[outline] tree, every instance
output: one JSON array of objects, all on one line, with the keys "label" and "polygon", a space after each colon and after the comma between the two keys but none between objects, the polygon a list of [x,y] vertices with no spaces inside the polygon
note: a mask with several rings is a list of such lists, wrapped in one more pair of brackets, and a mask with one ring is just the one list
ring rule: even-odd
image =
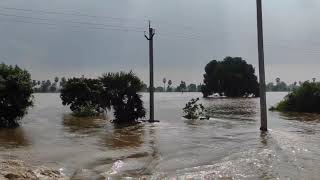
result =
[{"label": "tree", "polygon": [[277,76],[276,81],[277,86],[280,82],[281,81],[279,77],[278,78]]},{"label": "tree", "polygon": [[17,66],[9,66],[2,63],[0,66],[0,127],[16,127],[20,124],[18,122],[27,112],[28,107],[32,106],[32,95],[33,91],[32,87],[32,83],[29,72],[25,70],[23,70]]},{"label": "tree", "polygon": [[187,85],[186,87],[186,82],[182,81],[181,82],[180,84],[176,89],[177,92],[182,92],[186,91]]},{"label": "tree", "polygon": [[62,105],[69,105],[71,110],[73,111],[74,115],[79,116],[89,116],[96,115],[102,112],[102,109],[110,108],[110,105],[103,101],[102,96],[103,88],[102,84],[99,80],[95,79],[79,78],[72,78],[67,81],[62,88],[60,96],[62,101]]},{"label": "tree", "polygon": [[60,81],[60,87],[63,87],[66,83],[67,81],[65,77],[62,77]]},{"label": "tree", "polygon": [[193,83],[189,84],[188,89],[189,92],[197,92],[197,88],[196,84],[191,84]]},{"label": "tree", "polygon": [[197,87],[197,92],[201,92],[202,88],[202,84],[199,84]]},{"label": "tree", "polygon": [[278,103],[276,107],[271,107],[270,110],[286,111],[293,112],[301,112],[316,113],[320,113],[320,83],[313,83],[315,82],[309,83],[311,82],[306,81],[299,87],[294,90],[284,98],[284,100],[279,103]]},{"label": "tree", "polygon": [[[99,78],[102,83],[103,87],[103,102],[107,102],[106,106],[111,104],[114,110],[115,122],[119,123],[123,123],[134,122],[138,119],[144,117],[146,113],[142,103],[141,96],[137,93],[143,88],[143,83],[135,74],[131,72],[128,73],[122,72],[118,73],[108,73]],[[103,108],[106,105],[102,105]]]},{"label": "tree", "polygon": [[57,83],[55,82],[50,86],[49,91],[52,92],[56,92],[57,90]]},{"label": "tree", "polygon": [[312,81],[315,82],[316,80],[316,78],[312,78]]},{"label": "tree", "polygon": [[55,77],[54,82],[57,84],[59,82],[59,78],[57,77]]},{"label": "tree", "polygon": [[202,87],[202,92],[204,97],[208,97],[214,93],[220,93],[218,94],[223,95],[230,97],[240,97],[252,95],[258,98],[259,94],[259,87],[253,66],[251,64],[247,64],[247,62],[240,57],[227,57],[222,61],[213,60],[206,65],[205,70],[204,79],[204,83]]},{"label": "tree", "polygon": [[170,92],[172,92],[172,86],[171,88],[172,82],[172,80],[169,80],[168,83],[167,91]]},{"label": "tree", "polygon": [[163,85],[164,83],[163,91],[165,91],[166,78],[163,78]]},{"label": "tree", "polygon": [[160,86],[155,88],[155,92],[164,92],[164,88]]},{"label": "tree", "polygon": [[147,84],[143,83],[143,86],[141,90],[139,91],[144,92],[148,92],[148,88]]},{"label": "tree", "polygon": [[32,80],[32,85],[34,88],[37,84],[37,81],[36,80]]}]

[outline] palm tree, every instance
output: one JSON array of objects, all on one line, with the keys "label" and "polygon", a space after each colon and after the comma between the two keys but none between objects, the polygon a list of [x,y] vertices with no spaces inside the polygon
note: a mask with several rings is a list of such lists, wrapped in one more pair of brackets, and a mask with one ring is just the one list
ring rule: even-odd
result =
[{"label": "palm tree", "polygon": [[168,91],[170,90],[171,92],[171,88],[172,82],[170,79],[168,82],[167,92]]},{"label": "palm tree", "polygon": [[316,78],[312,78],[313,82],[317,81],[316,80]]},{"label": "palm tree", "polygon": [[55,77],[54,82],[57,83],[58,83],[59,79],[58,77]]},{"label": "palm tree", "polygon": [[163,91],[165,92],[165,90],[166,78],[163,78],[164,87]]}]

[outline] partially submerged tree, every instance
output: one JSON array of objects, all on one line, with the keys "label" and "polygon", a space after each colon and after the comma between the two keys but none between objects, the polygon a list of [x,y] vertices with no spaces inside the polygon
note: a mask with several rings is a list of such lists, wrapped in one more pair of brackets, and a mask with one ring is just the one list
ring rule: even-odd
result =
[{"label": "partially submerged tree", "polygon": [[320,113],[320,83],[315,83],[317,82],[311,83],[307,81],[306,81],[299,87],[285,97],[284,100],[279,103],[278,103],[276,107],[271,107],[270,110],[284,111],[297,112],[299,112]]},{"label": "partially submerged tree", "polygon": [[195,98],[197,99],[192,99],[187,103],[183,109],[183,111],[185,115],[183,117],[187,119],[209,119],[209,117],[205,115],[206,111],[206,110],[202,104],[198,103],[199,99],[200,98]]},{"label": "partially submerged tree", "polygon": [[144,117],[146,113],[142,102],[141,97],[138,93],[143,87],[143,82],[132,72],[127,73],[121,72],[119,73],[108,73],[103,75],[100,79],[103,85],[103,90],[104,88],[103,95],[105,97],[110,97],[110,102],[114,110],[115,122],[134,122],[138,119]]},{"label": "partially submerged tree", "polygon": [[259,95],[259,87],[253,66],[249,64],[244,60],[240,57],[226,57],[223,61],[219,61],[213,60],[206,65],[205,70],[204,79],[204,83],[202,87],[202,92],[204,97],[208,97],[214,93],[219,93],[220,95],[224,95],[230,97],[240,97],[252,95],[258,97]]},{"label": "partially submerged tree", "polygon": [[19,125],[18,120],[22,118],[27,112],[28,107],[32,106],[32,95],[33,91],[32,82],[30,75],[27,70],[23,70],[17,66],[8,66],[2,63],[0,66],[0,127],[16,127]]},{"label": "partially submerged tree", "polygon": [[102,85],[100,81],[96,79],[78,78],[73,78],[66,81],[66,82],[62,88],[60,97],[61,97],[63,106],[64,105],[70,105],[70,109],[73,111],[76,116],[90,116],[99,114],[102,110],[103,109],[108,108],[107,103],[103,103],[104,106],[102,107],[102,103],[101,94],[103,90],[103,89]]}]

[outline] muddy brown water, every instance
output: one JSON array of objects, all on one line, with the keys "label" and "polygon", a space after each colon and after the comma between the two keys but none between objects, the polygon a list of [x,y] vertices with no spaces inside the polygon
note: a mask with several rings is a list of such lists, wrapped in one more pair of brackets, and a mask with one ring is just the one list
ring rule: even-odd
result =
[{"label": "muddy brown water", "polygon": [[[260,178],[265,179],[318,179],[320,175],[320,114],[307,114],[268,112],[269,120],[269,132],[264,134],[259,133],[259,99],[254,98],[250,99],[201,99],[202,103],[208,108],[212,119],[203,121],[187,120],[182,119],[182,109],[187,101],[195,97],[201,97],[201,93],[156,93],[155,97],[156,107],[155,117],[162,122],[151,124],[142,124],[124,127],[116,127],[107,121],[113,116],[90,118],[75,118],[70,115],[70,110],[62,105],[58,94],[35,94],[35,105],[21,122],[21,127],[13,130],[0,129],[0,159],[19,159],[36,166],[41,165],[58,169],[66,175],[82,178],[93,177],[109,177],[113,178],[126,177],[153,179],[174,178],[213,179],[217,178],[254,179]],[[287,93],[267,93],[268,106],[273,105],[284,97]],[[148,106],[148,94],[143,94],[146,108]]]}]

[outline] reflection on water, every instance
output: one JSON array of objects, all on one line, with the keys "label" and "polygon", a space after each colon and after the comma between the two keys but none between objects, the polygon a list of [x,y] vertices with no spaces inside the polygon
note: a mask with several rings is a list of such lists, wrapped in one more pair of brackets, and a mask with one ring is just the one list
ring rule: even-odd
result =
[{"label": "reflection on water", "polygon": [[102,137],[102,140],[106,147],[109,147],[113,149],[124,149],[137,148],[141,146],[144,142],[144,126],[143,124],[139,124],[128,126],[129,125],[123,126],[113,124],[113,128],[107,128],[107,130],[106,135]]},{"label": "reflection on water", "polygon": [[[75,179],[97,179],[129,177],[151,179],[256,179],[317,179],[320,175],[318,171],[320,162],[320,135],[319,114],[313,114],[268,112],[270,132],[261,134],[259,130],[259,99],[225,99],[221,98],[201,99],[201,103],[210,108],[210,120],[187,120],[182,118],[182,107],[192,98],[201,97],[200,93],[155,93],[156,106],[155,115],[162,122],[153,124],[143,123],[127,126],[118,126],[109,122],[109,117],[79,118],[71,116],[69,108],[61,106],[58,94],[35,94],[36,105],[22,121],[22,127],[12,130],[0,129],[0,158],[12,157],[24,160],[35,165],[44,165],[55,168],[62,168],[64,173],[71,176]],[[268,93],[267,99],[270,106],[276,104],[286,93]],[[146,108],[148,106],[148,97],[143,93]]]},{"label": "reflection on water", "polygon": [[103,115],[95,117],[76,117],[70,114],[67,114],[63,115],[63,124],[67,132],[68,130],[70,133],[87,134],[96,133],[98,129],[100,129],[104,127],[109,119],[108,118],[107,116]]},{"label": "reflection on water", "polygon": [[10,129],[1,129],[0,127],[0,149],[13,148],[17,148],[23,146],[27,146],[31,144],[30,140],[28,138],[23,129],[23,127],[18,127],[20,128]]}]

